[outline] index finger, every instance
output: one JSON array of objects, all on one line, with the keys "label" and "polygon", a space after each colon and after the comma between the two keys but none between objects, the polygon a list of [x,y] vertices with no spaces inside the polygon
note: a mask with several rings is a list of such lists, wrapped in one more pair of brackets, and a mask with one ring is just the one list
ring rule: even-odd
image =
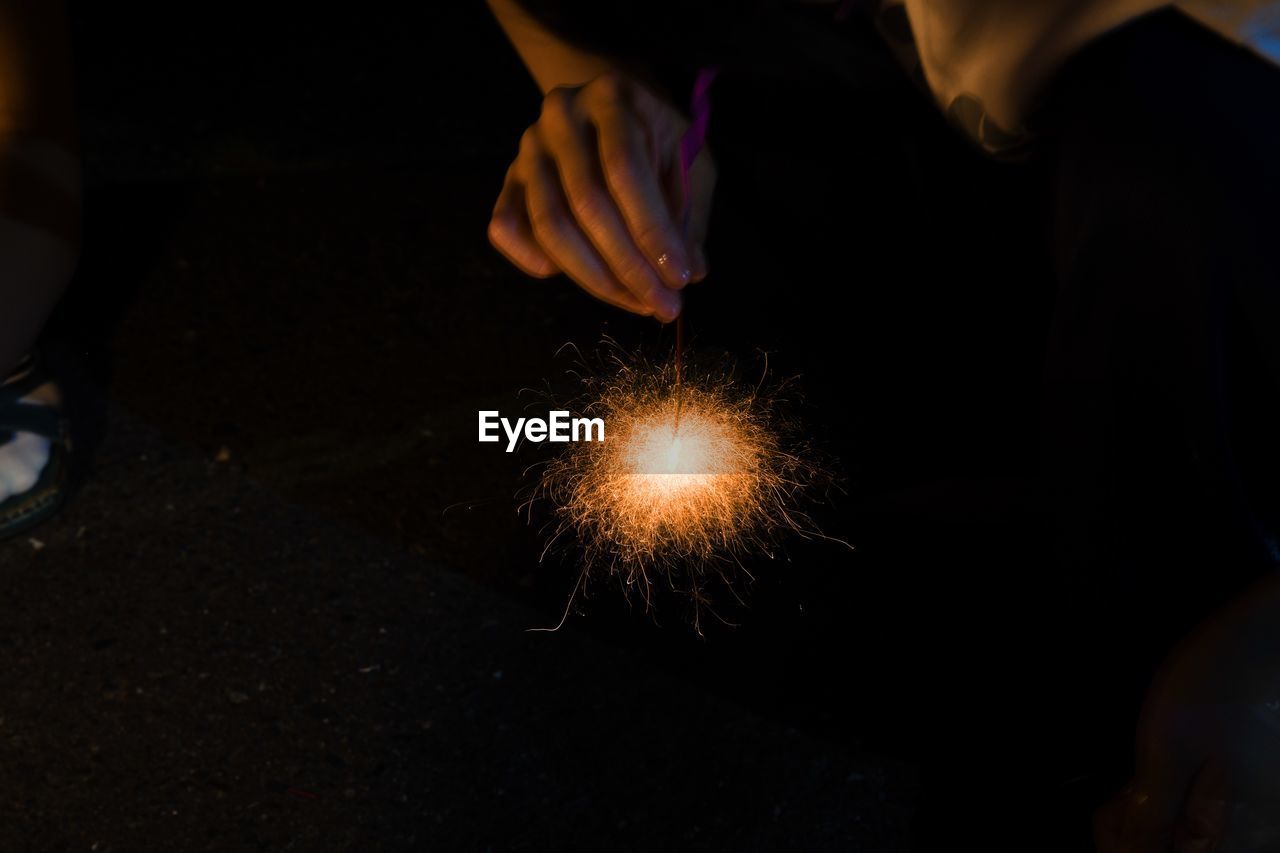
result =
[{"label": "index finger", "polygon": [[626,113],[615,99],[602,104],[594,116],[602,169],[610,192],[617,204],[637,245],[669,285],[677,287],[688,283],[691,276],[691,265],[682,235],[669,212],[665,195],[645,149],[645,139],[633,118]]},{"label": "index finger", "polygon": [[1177,817],[1187,797],[1195,772],[1195,767],[1165,754],[1159,749],[1149,748],[1140,751],[1139,758],[1131,793],[1124,811],[1120,833],[1120,841],[1138,853],[1162,853],[1171,847]]}]

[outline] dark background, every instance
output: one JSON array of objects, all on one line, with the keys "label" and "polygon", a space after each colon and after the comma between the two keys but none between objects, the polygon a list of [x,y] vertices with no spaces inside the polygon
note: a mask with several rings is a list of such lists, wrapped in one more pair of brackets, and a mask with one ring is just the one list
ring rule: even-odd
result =
[{"label": "dark background", "polygon": [[[713,143],[722,166],[710,280],[690,291],[688,323],[695,350],[736,355],[750,372],[766,349],[776,376],[801,376],[797,414],[838,475],[841,489],[813,510],[824,530],[857,546],[794,542],[758,567],[749,607],[697,637],[678,601],[647,615],[602,585],[557,634],[524,632],[558,621],[575,574],[571,556],[540,562],[540,528],[515,512],[530,457],[474,441],[477,409],[518,410],[522,389],[564,382],[563,343],[592,348],[605,333],[662,358],[672,333],[597,305],[566,283],[526,281],[488,247],[484,226],[521,131],[537,115],[538,93],[480,4],[447,3],[416,10],[134,9],[79,2],[72,6],[87,193],[83,266],[47,337],[93,461],[77,499],[61,518],[0,550],[0,841],[10,850],[906,850],[919,806],[952,790],[992,798],[989,731],[968,728],[985,692],[1027,649],[983,614],[1006,607],[1010,564],[1036,564],[1033,522],[1019,517],[1015,482],[1033,452],[1034,380],[1048,294],[1036,236],[1017,204],[1034,204],[1034,172],[987,162],[966,148],[862,30],[848,29],[849,60],[796,55],[790,71],[728,69],[718,91]],[[921,774],[941,754],[944,782],[922,801]],[[1054,764],[1034,786],[1072,775]]]}]

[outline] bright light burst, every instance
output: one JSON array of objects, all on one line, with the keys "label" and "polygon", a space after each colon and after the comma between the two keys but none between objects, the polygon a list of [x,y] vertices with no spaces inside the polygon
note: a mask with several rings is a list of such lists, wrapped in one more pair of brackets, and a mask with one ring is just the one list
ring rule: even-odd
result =
[{"label": "bright light burst", "polygon": [[691,374],[687,367],[678,393],[672,366],[652,366],[636,359],[615,359],[616,372],[605,378],[588,379],[582,412],[605,420],[605,441],[572,444],[544,468],[538,493],[554,504],[559,522],[552,541],[571,534],[584,551],[583,578],[589,573],[613,575],[651,604],[652,585],[659,575],[700,603],[706,576],[717,575],[732,585],[746,555],[771,553],[772,547],[784,532],[817,533],[811,521],[795,507],[821,474],[802,447],[788,440],[789,431],[779,422],[773,401],[756,388],[738,386],[727,372]]}]

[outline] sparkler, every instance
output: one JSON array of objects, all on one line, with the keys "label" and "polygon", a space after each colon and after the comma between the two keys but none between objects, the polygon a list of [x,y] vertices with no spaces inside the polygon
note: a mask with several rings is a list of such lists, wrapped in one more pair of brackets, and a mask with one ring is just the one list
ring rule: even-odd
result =
[{"label": "sparkler", "polygon": [[[822,536],[799,507],[813,487],[827,478],[775,409],[774,397],[759,386],[743,388],[727,369],[691,372],[677,360],[658,367],[636,356],[614,358],[614,373],[587,379],[581,412],[605,420],[605,441],[573,444],[545,466],[535,496],[547,498],[555,507],[555,529],[547,547],[566,537],[575,541],[584,556],[577,591],[590,575],[617,578],[629,595],[634,592],[650,607],[655,583],[659,578],[700,605],[705,604],[704,588],[708,579],[719,578],[735,593],[740,577],[751,578],[742,561],[753,555],[773,556],[773,548],[785,534]],[[679,388],[672,383],[677,370],[683,375]]]},{"label": "sparkler", "polygon": [[[604,441],[572,445],[545,467],[535,497],[547,497],[556,507],[558,524],[547,548],[566,535],[574,536],[584,553],[583,567],[564,616],[591,571],[621,578],[626,590],[638,589],[647,607],[651,605],[655,578],[662,574],[674,589],[681,583],[695,603],[694,623],[699,632],[704,580],[716,574],[733,590],[735,569],[745,571],[742,558],[758,552],[770,556],[773,545],[785,532],[822,536],[797,506],[804,493],[826,476],[800,445],[792,443],[761,383],[747,391],[737,384],[728,370],[688,375],[685,368],[684,311],[676,320],[675,357],[669,366],[651,366],[640,356],[613,359],[616,371],[602,379],[587,380],[584,413],[605,420]],[[705,141],[710,115],[709,91],[717,71],[705,68],[696,78],[691,104],[692,122],[681,141],[682,231],[688,243],[691,206],[690,170]]]}]

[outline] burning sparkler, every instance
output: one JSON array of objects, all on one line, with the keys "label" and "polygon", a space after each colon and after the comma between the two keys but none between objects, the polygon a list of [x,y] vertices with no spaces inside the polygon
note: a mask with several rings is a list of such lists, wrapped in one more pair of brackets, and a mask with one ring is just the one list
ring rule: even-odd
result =
[{"label": "burning sparkler", "polygon": [[[592,571],[619,577],[628,591],[638,589],[647,607],[651,604],[654,579],[660,573],[676,588],[680,577],[695,604],[694,619],[697,628],[704,580],[712,573],[724,579],[730,588],[744,557],[757,553],[767,554],[784,532],[822,536],[796,505],[823,475],[800,445],[788,443],[788,434],[760,384],[748,391],[735,383],[729,370],[692,375],[684,362],[684,312],[677,318],[675,358],[668,366],[654,367],[639,356],[613,359],[616,370],[604,379],[588,380],[583,411],[607,424],[603,442],[572,445],[544,469],[538,493],[555,504],[558,524],[548,546],[567,534],[575,537],[585,555],[575,594]],[[690,170],[704,144],[710,119],[710,90],[717,69],[707,67],[697,75],[691,99],[691,124],[681,140],[682,230],[688,240],[691,207]]]},{"label": "burning sparkler", "polygon": [[779,418],[771,397],[757,388],[739,386],[727,370],[700,373],[683,368],[680,384],[675,384],[676,363],[657,367],[634,357],[614,359],[615,371],[603,378],[589,379],[582,410],[606,423],[605,441],[571,445],[543,469],[538,494],[553,502],[557,523],[551,542],[570,536],[584,552],[580,587],[590,574],[618,578],[628,592],[637,591],[647,607],[652,601],[653,583],[660,577],[702,604],[705,580],[718,576],[732,589],[744,573],[743,558],[771,553],[782,534],[821,535],[798,506],[823,475]]}]

